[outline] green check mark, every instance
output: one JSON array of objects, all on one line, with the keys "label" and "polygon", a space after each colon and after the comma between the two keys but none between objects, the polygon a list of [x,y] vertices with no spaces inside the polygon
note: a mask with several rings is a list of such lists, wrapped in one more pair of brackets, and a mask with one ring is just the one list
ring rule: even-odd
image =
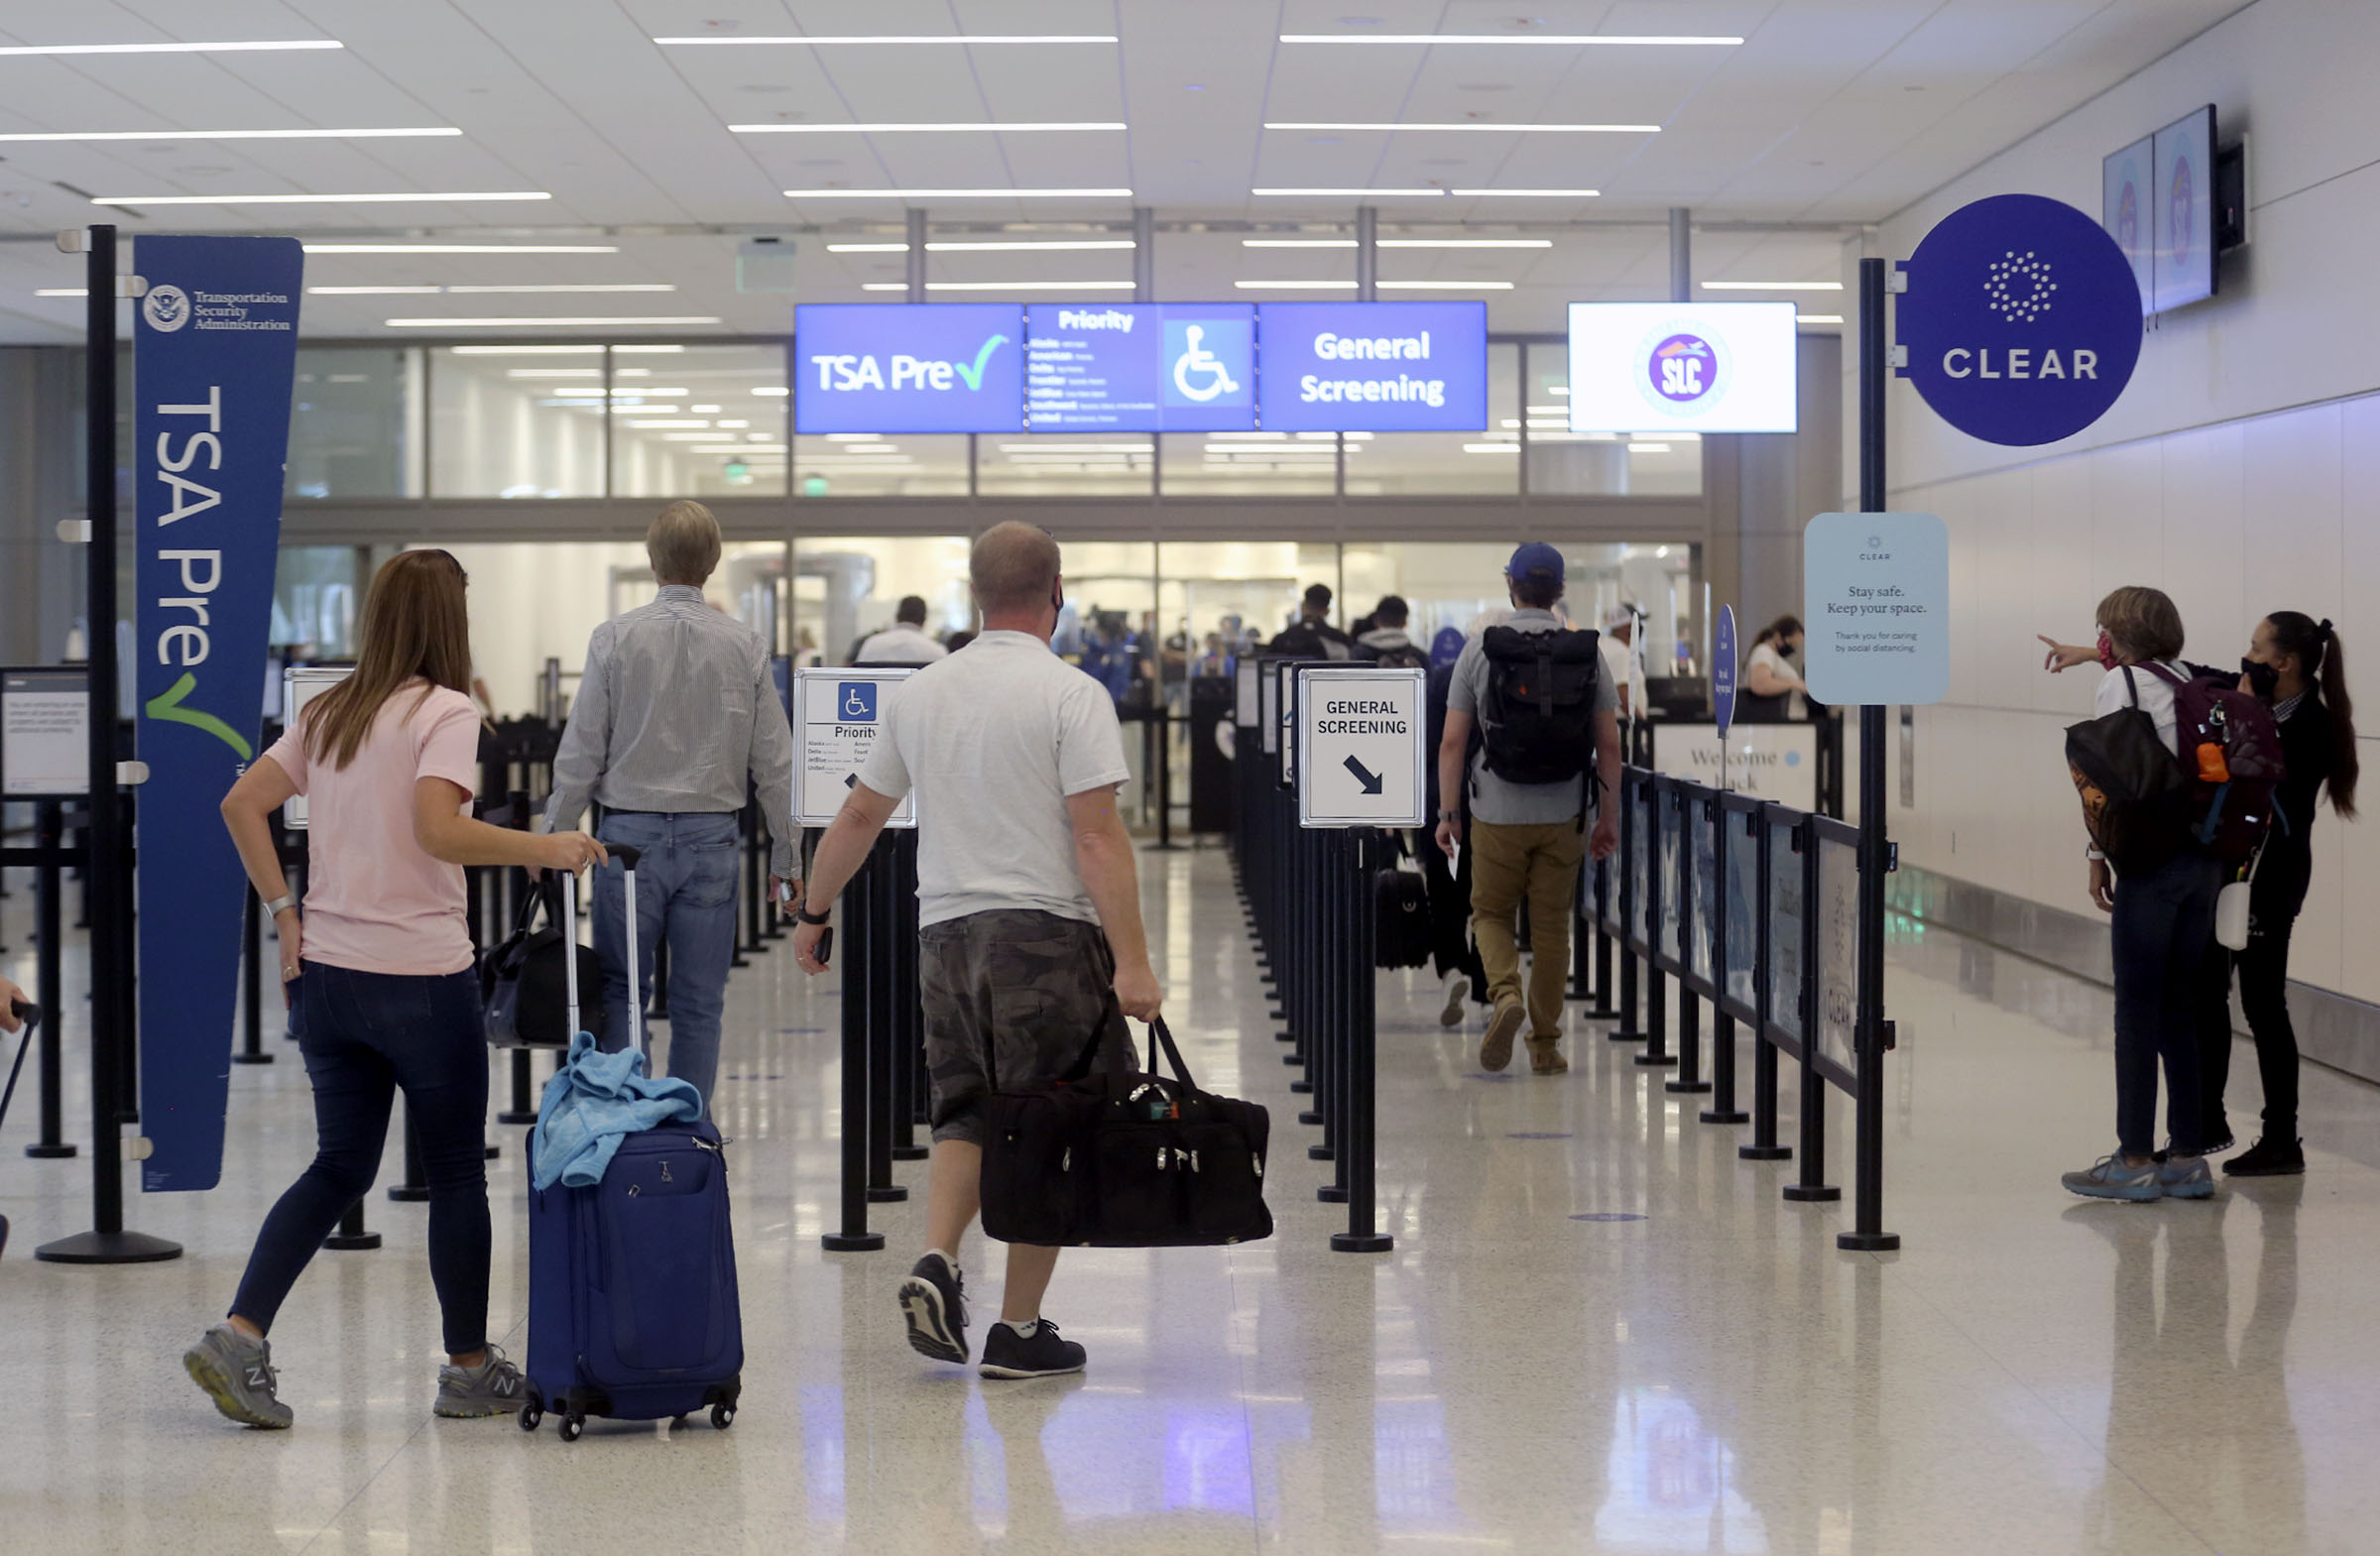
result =
[{"label": "green check mark", "polygon": [[150,700],[146,706],[147,715],[153,719],[183,723],[215,736],[233,749],[244,762],[253,760],[253,752],[248,742],[219,718],[200,710],[181,707],[180,702],[197,686],[194,674],[186,672],[168,691]]},{"label": "green check mark", "polygon": [[982,377],[987,360],[995,350],[1009,339],[1005,334],[996,333],[981,346],[972,366],[953,364],[954,369],[966,382],[971,391],[980,390]]}]

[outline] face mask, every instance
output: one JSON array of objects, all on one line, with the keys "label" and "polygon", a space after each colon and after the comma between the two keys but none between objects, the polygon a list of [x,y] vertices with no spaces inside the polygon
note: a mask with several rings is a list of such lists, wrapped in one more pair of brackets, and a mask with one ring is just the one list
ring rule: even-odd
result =
[{"label": "face mask", "polygon": [[2269,700],[2275,696],[2277,689],[2278,671],[2274,666],[2243,658],[2242,669],[2249,681],[2252,691],[2259,697]]},{"label": "face mask", "polygon": [[2112,669],[2116,667],[2115,652],[2111,637],[2102,629],[2098,634],[2096,642],[2097,659],[2103,668]]}]

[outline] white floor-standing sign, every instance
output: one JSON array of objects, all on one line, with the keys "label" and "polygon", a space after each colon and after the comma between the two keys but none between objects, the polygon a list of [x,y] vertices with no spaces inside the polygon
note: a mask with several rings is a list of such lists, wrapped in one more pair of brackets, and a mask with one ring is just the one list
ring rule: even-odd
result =
[{"label": "white floor-standing sign", "polygon": [[[909,668],[802,668],[796,672],[793,690],[793,723],[798,745],[795,807],[797,823],[806,826],[830,825],[885,727],[900,682],[914,671]],[[892,812],[886,825],[896,829],[916,826],[913,789]]]},{"label": "white floor-standing sign", "polygon": [[1299,669],[1296,693],[1296,763],[1299,821],[1305,827],[1419,827],[1424,821],[1426,739],[1425,671],[1365,666]]}]

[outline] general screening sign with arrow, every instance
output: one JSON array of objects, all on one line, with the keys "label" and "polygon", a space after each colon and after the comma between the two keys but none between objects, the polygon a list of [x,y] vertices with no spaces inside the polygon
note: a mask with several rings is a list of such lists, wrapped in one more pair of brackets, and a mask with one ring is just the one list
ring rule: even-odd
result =
[{"label": "general screening sign with arrow", "polygon": [[1425,671],[1353,665],[1303,668],[1298,671],[1296,775],[1300,825],[1308,827],[1418,827],[1424,822],[1424,764],[1427,758]]}]

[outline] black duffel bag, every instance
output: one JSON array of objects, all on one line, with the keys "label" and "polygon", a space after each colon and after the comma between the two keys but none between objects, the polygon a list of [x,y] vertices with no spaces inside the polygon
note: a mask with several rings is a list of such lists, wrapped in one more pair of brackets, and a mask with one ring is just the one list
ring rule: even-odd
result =
[{"label": "black duffel bag", "polygon": [[[482,957],[480,968],[487,1041],[492,1045],[567,1048],[571,1038],[565,941],[555,924],[560,915],[548,894],[562,891],[559,878],[549,873],[525,896],[510,935]],[[603,987],[601,964],[595,950],[573,944],[580,989],[598,993]],[[597,993],[581,1009],[581,1024],[600,1042],[608,1027],[608,1006]],[[544,927],[535,927],[540,902],[547,908]]]},{"label": "black duffel bag", "polygon": [[[1208,1094],[1196,1088],[1161,1017],[1149,1024],[1153,1042],[1170,1062],[1174,1078],[1136,1071],[1121,1014],[1111,1003],[1107,1017],[1072,1068],[1052,1086],[992,1095],[981,1177],[983,1226],[988,1237],[1012,1244],[1125,1248],[1226,1245],[1266,1239],[1274,1228],[1261,1194],[1270,1127],[1261,1105]],[[1104,1046],[1107,1062],[1093,1071]]]}]

